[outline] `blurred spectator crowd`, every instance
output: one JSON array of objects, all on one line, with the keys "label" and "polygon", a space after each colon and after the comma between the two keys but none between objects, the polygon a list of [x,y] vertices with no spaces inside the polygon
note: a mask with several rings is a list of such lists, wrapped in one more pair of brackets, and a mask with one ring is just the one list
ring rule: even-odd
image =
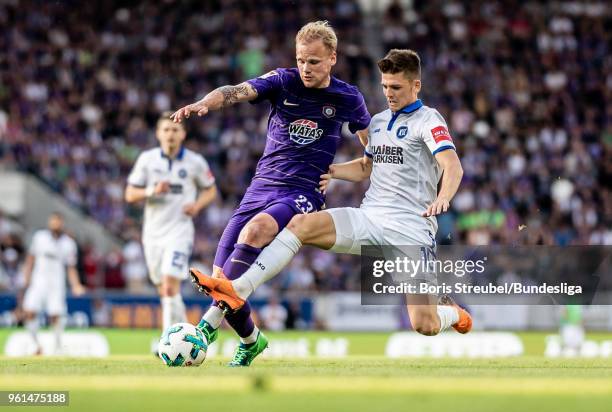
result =
[{"label": "blurred spectator crowd", "polygon": [[386,48],[406,46],[418,50],[424,63],[423,100],[443,113],[456,142],[465,173],[460,190],[453,201],[453,212],[439,219],[443,241],[457,241],[472,244],[546,244],[567,245],[612,244],[612,107],[610,103],[612,95],[611,10],[604,2],[521,2],[452,1],[448,2],[423,2],[421,7],[411,10],[394,3],[387,9],[382,37]]},{"label": "blurred spectator crowd", "polygon": [[[124,2],[26,1],[0,1],[0,169],[16,169],[34,174],[76,206],[125,239],[125,247],[102,256],[91,243],[81,242],[80,270],[90,288],[126,289],[138,293],[151,291],[139,243],[140,208],[124,205],[123,192],[126,177],[139,152],[156,144],[153,127],[159,113],[193,101],[219,85],[239,83],[276,67],[294,66],[294,33],[307,21],[326,19],[335,27],[340,41],[335,76],[360,86],[372,114],[385,108],[375,63],[390,47],[411,48],[420,53],[423,64],[423,102],[438,109],[447,120],[465,170],[464,180],[449,212],[439,218],[439,242],[477,244],[612,244],[612,91],[611,14],[604,2],[440,1],[416,2],[411,8],[399,1],[392,2],[381,16],[365,16],[356,0],[296,2],[286,0],[138,2],[127,8]],[[222,196],[196,219],[198,229],[193,264],[210,268],[220,233],[248,185],[265,144],[268,106],[243,104],[188,121],[188,146],[204,155],[213,168]],[[273,297],[278,290],[317,291],[359,289],[359,266],[357,258],[310,249],[303,251],[275,281],[258,292]],[[2,273],[17,272],[25,242],[0,219]],[[327,207],[358,206],[368,183],[334,182],[328,192]],[[335,161],[346,161],[361,155],[362,147],[348,135]],[[283,318],[282,310],[269,311],[273,319]],[[16,287],[7,280],[0,288]]]}]

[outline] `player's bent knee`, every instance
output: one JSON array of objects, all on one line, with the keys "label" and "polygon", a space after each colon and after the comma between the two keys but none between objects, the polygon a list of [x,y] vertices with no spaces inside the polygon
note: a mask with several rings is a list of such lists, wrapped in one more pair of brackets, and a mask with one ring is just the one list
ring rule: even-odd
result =
[{"label": "player's bent knee", "polygon": [[334,245],[336,238],[336,234],[334,224],[330,215],[325,212],[317,212],[317,213],[297,215],[292,218],[287,227],[292,232],[297,236],[304,245],[309,245],[321,248],[328,249]]},{"label": "player's bent knee", "polygon": [[245,243],[250,245],[254,245],[254,244],[259,242],[262,237],[262,227],[258,224],[248,224],[243,230],[240,235],[239,239],[239,243]]},{"label": "player's bent knee", "polygon": [[240,234],[239,239],[239,243],[245,243],[252,246],[257,247],[262,247],[266,245],[271,242],[275,235],[275,229],[272,225],[262,222],[252,222],[247,225]]},{"label": "player's bent knee", "polygon": [[433,336],[438,334],[440,327],[438,319],[432,316],[425,315],[419,317],[413,322],[413,326],[414,330],[420,334],[427,336]]},{"label": "player's bent knee", "polygon": [[307,244],[321,237],[327,231],[323,216],[319,213],[315,213],[313,214],[305,214],[295,215],[291,220],[287,226],[287,228],[293,232],[303,243]]},{"label": "player's bent knee", "polygon": [[287,225],[287,229],[294,233],[299,239],[303,241],[309,230],[309,222],[308,215],[303,214],[299,214],[294,216]]},{"label": "player's bent knee", "polygon": [[438,334],[440,329],[432,325],[427,325],[416,329],[417,332],[425,336],[434,336]]}]

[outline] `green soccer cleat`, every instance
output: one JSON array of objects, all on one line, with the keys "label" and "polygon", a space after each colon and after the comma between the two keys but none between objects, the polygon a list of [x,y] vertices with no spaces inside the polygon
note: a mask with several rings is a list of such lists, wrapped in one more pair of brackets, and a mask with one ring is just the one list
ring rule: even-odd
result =
[{"label": "green soccer cleat", "polygon": [[203,333],[206,338],[208,346],[209,345],[210,345],[218,338],[219,332],[218,328],[213,328],[206,320],[202,319],[198,324],[196,327]]},{"label": "green soccer cleat", "polygon": [[241,342],[236,350],[232,361],[227,366],[234,367],[248,367],[257,356],[265,350],[268,346],[268,340],[261,331],[258,334],[256,342],[250,344],[246,344]]}]

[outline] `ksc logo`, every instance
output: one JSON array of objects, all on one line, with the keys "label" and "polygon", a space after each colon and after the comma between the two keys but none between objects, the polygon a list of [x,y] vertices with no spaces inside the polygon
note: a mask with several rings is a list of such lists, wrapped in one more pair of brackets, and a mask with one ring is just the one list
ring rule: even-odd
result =
[{"label": "ksc logo", "polygon": [[396,135],[398,139],[402,139],[406,137],[408,132],[408,130],[407,126],[402,126],[398,128],[396,132]]},{"label": "ksc logo", "polygon": [[336,110],[333,106],[328,105],[324,105],[322,111],[323,115],[328,118],[331,118],[335,116]]},{"label": "ksc logo", "polygon": [[289,125],[289,136],[291,140],[301,145],[309,144],[317,140],[321,137],[323,133],[323,129],[319,128],[317,123],[313,121],[306,119],[300,119],[293,122]]}]

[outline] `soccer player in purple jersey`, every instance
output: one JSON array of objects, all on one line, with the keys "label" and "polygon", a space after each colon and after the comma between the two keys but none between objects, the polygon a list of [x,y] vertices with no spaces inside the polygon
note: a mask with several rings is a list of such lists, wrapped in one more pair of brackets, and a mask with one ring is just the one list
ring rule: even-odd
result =
[{"label": "soccer player in purple jersey", "polygon": [[[331,70],[336,62],[337,37],[327,22],[319,21],[306,24],[296,35],[296,52],[297,68],[279,68],[259,77],[234,86],[223,86],[206,95],[202,100],[179,109],[172,116],[177,123],[195,113],[199,116],[246,100],[252,103],[268,100],[271,104],[266,145],[264,153],[257,166],[255,176],[240,205],[231,218],[220,240],[215,258],[213,276],[235,279],[241,276],[255,260],[264,246],[268,245],[296,214],[306,214],[320,210],[324,203],[324,195],[318,189],[320,175],[326,173],[334,158],[341,136],[342,124],[347,121],[351,133],[356,133],[365,145],[370,117],[362,95],[357,88],[331,76]],[[198,325],[211,344],[218,336],[218,328],[224,316],[242,339],[230,366],[249,366],[253,359],[267,347],[267,339],[252,322],[250,306],[246,304],[235,313],[226,313],[214,302]],[[203,274],[192,269],[193,280],[198,283]]]}]

